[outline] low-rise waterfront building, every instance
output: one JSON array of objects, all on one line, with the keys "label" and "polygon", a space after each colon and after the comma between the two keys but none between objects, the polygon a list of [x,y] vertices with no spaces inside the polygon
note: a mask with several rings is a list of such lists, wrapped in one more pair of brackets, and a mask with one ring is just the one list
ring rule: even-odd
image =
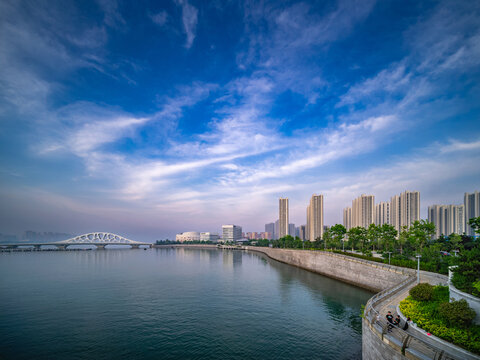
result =
[{"label": "low-rise waterfront building", "polygon": [[240,226],[235,225],[231,224],[232,225],[222,225],[222,237],[224,242],[234,242],[239,240],[242,239],[242,227]]},{"label": "low-rise waterfront building", "polygon": [[201,232],[200,235],[200,241],[205,241],[218,242],[219,240],[219,235],[214,233],[206,232]]},{"label": "low-rise waterfront building", "polygon": [[184,232],[176,235],[176,241],[182,242],[189,241],[200,241],[200,233],[198,232],[192,231],[190,232]]}]

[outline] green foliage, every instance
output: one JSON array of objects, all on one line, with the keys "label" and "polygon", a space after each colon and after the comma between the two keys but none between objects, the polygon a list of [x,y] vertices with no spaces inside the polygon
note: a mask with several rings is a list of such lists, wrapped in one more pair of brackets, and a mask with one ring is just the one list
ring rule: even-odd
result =
[{"label": "green foliage", "polygon": [[473,285],[478,281],[480,281],[480,248],[478,247],[468,251],[463,251],[460,255],[459,264],[454,270],[452,281],[453,285],[458,289],[464,292],[471,294],[475,296],[480,297],[480,291]]},{"label": "green foliage", "polygon": [[447,302],[440,304],[439,310],[440,316],[442,316],[446,322],[448,326],[455,327],[465,328],[471,325],[474,318],[475,318],[476,314],[474,310],[470,308],[466,300],[462,299],[458,301]]},{"label": "green foliage", "polygon": [[410,289],[409,293],[412,298],[417,301],[430,301],[433,297],[433,286],[428,283],[421,283],[417,285]]},{"label": "green foliage", "polygon": [[397,235],[397,231],[394,226],[393,226],[389,224],[383,224],[382,226],[378,227],[379,238],[382,248],[387,251],[393,251]]},{"label": "green foliage", "polygon": [[448,302],[449,298],[448,287],[435,286],[432,300],[424,302],[415,300],[410,296],[400,302],[400,309],[404,315],[409,317],[421,328],[445,340],[453,343],[479,355],[480,353],[480,326],[474,325],[464,328],[448,325],[444,317],[440,316],[440,312],[439,308],[442,303]]},{"label": "green foliage", "polygon": [[346,233],[346,229],[343,225],[339,224],[337,224],[325,230],[323,237],[324,245],[328,248],[332,249],[342,248],[343,244],[344,237]]},{"label": "green foliage", "polygon": [[477,218],[473,218],[469,219],[468,224],[473,228],[476,233],[480,234],[480,217],[475,217]]},{"label": "green foliage", "polygon": [[409,230],[409,240],[414,243],[416,248],[418,252],[421,252],[423,248],[433,236],[435,233],[435,228],[434,224],[425,220],[421,220],[419,221],[414,221],[411,226]]},{"label": "green foliage", "polygon": [[480,280],[478,281],[477,281],[472,284],[475,289],[476,289],[479,294],[480,292]]},{"label": "green foliage", "polygon": [[353,228],[352,228],[347,232],[349,244],[350,246],[351,244],[352,248],[359,246],[361,250],[365,249],[365,245],[367,241],[367,229],[366,229],[362,227],[355,227]]}]

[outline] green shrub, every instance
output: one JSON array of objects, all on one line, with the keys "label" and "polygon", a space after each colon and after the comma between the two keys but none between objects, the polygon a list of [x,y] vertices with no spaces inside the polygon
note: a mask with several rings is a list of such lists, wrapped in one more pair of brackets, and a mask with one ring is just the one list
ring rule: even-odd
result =
[{"label": "green shrub", "polygon": [[420,283],[412,288],[409,293],[412,298],[417,301],[429,301],[433,298],[434,290],[433,286],[427,283]]},{"label": "green shrub", "polygon": [[415,300],[410,296],[400,302],[400,309],[403,314],[411,318],[414,323],[424,330],[447,341],[462,347],[477,354],[480,354],[480,326],[476,325],[472,325],[467,328],[462,328],[447,326],[445,319],[439,315],[439,305],[444,302],[448,301],[448,287],[435,286],[433,300],[428,302],[421,302]]},{"label": "green shrub", "polygon": [[448,326],[457,327],[465,328],[471,325],[472,322],[476,315],[475,311],[470,308],[466,300],[462,299],[458,301],[447,302],[440,304],[439,310],[440,314],[445,320]]}]

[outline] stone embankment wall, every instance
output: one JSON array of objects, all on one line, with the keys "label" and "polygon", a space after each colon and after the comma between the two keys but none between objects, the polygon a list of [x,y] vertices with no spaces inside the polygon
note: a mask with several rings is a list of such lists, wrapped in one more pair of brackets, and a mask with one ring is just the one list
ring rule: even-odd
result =
[{"label": "stone embankment wall", "polygon": [[[402,344],[400,342],[396,342],[395,338],[387,336],[383,337],[372,325],[368,320],[362,318],[362,359],[367,360],[375,360],[379,359],[386,360],[403,360],[408,358],[401,353]],[[410,356],[409,359],[419,359],[415,356]]]},{"label": "stone embankment wall", "polygon": [[176,247],[183,248],[209,248],[216,249],[218,248],[217,245],[213,244],[166,244],[164,245],[153,245],[154,248],[172,248]]},{"label": "stone embankment wall", "polygon": [[380,291],[388,288],[398,283],[415,274],[415,270],[396,267],[333,253],[318,251],[295,250],[258,247],[244,247],[249,251],[254,251],[263,253],[275,260],[292,265],[314,272],[373,291]]}]

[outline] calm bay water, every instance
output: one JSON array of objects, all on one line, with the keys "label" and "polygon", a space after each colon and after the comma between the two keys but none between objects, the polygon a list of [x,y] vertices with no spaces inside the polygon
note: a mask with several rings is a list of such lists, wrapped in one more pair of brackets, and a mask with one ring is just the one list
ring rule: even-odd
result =
[{"label": "calm bay water", "polygon": [[257,254],[228,250],[153,249],[147,250],[109,249],[104,251],[0,253],[0,359],[131,359],[135,358],[162,359],[361,359],[361,329],[360,308],[372,294],[368,291],[277,262]]}]

